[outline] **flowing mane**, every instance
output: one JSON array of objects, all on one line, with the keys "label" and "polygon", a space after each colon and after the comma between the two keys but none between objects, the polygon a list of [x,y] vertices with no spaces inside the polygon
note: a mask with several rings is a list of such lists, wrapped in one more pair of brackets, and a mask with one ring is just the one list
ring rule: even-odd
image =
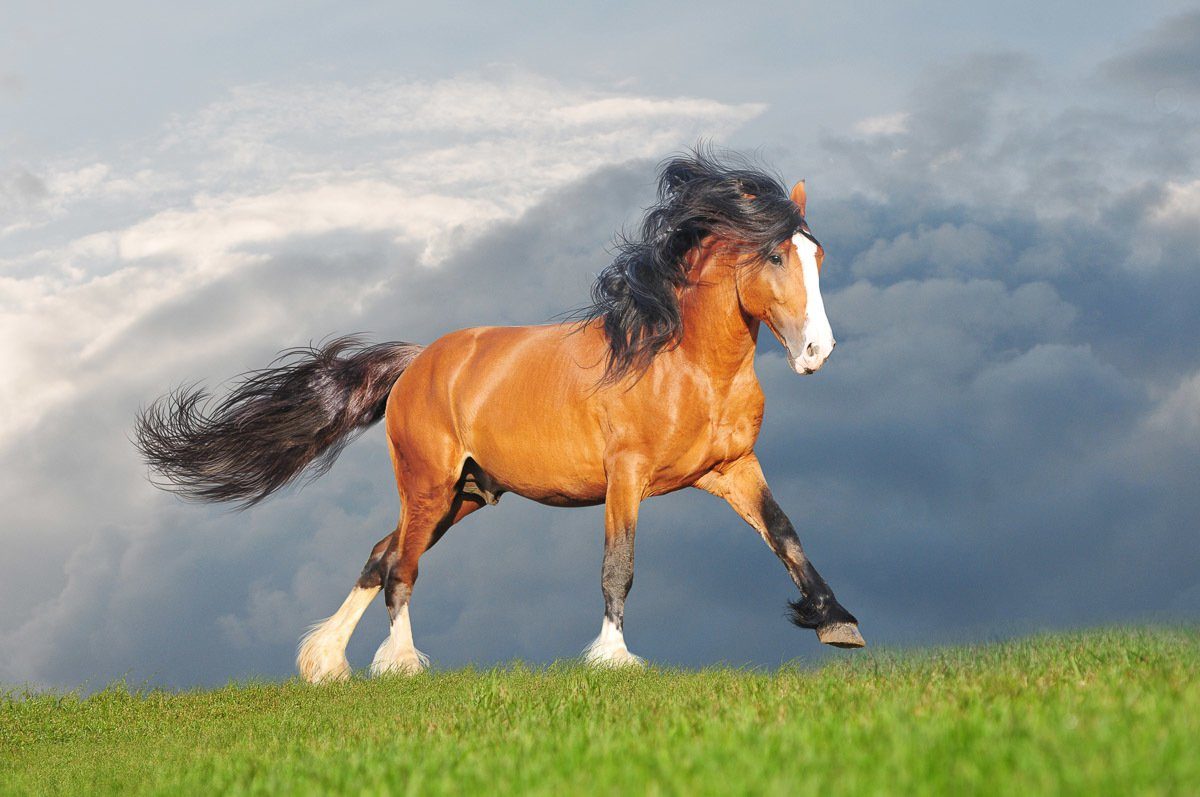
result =
[{"label": "flowing mane", "polygon": [[579,310],[576,317],[584,322],[602,319],[609,346],[604,382],[613,383],[627,374],[643,372],[658,353],[679,343],[683,328],[677,292],[687,281],[686,253],[711,234],[726,240],[745,256],[764,258],[803,225],[801,212],[779,180],[735,153],[720,155],[701,147],[689,153],[664,162],[659,169],[656,204],[646,210],[636,237],[618,236],[614,261],[601,271],[591,289],[591,304]]}]

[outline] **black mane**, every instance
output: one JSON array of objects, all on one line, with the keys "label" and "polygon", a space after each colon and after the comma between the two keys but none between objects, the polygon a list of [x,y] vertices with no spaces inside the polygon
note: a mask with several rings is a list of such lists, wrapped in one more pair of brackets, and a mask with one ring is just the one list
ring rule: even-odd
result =
[{"label": "black mane", "polygon": [[627,374],[643,372],[661,350],[678,345],[682,332],[682,320],[676,291],[688,281],[685,254],[710,234],[729,241],[745,256],[765,258],[803,224],[802,215],[781,182],[736,153],[718,155],[702,147],[661,164],[658,180],[658,202],[646,210],[637,238],[621,235],[616,242],[616,257],[598,276],[591,290],[592,303],[576,315],[583,323],[601,318],[609,344],[604,382],[613,383]]}]

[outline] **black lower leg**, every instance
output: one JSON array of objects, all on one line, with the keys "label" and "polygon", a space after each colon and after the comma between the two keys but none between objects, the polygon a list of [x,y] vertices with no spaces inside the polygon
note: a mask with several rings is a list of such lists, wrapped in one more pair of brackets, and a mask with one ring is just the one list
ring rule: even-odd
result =
[{"label": "black lower leg", "polygon": [[412,586],[400,578],[394,567],[388,572],[384,585],[384,596],[390,620],[394,622],[401,609],[408,603],[412,592]]},{"label": "black lower leg", "polygon": [[801,601],[789,601],[792,622],[801,628],[814,629],[834,623],[858,624],[856,618],[838,603],[831,589],[806,556],[792,524],[775,500],[768,489],[762,491],[761,514],[767,530],[767,540],[772,549],[784,564],[801,592]]},{"label": "black lower leg", "polygon": [[632,586],[634,570],[634,538],[632,528],[607,537],[602,568],[602,590],[605,601],[605,617],[619,630],[623,628],[623,617],[625,600]]},{"label": "black lower leg", "polygon": [[382,587],[386,571],[384,561],[386,555],[394,534],[390,534],[375,545],[371,555],[364,566],[356,583],[357,588],[370,589]]}]

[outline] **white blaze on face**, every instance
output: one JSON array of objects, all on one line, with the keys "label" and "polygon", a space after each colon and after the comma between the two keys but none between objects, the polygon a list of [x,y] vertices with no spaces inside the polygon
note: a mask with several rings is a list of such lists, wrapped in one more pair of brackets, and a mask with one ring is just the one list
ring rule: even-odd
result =
[{"label": "white blaze on face", "polygon": [[792,238],[802,265],[802,271],[807,300],[799,345],[793,349],[789,346],[789,358],[792,368],[798,373],[811,373],[819,369],[829,357],[835,344],[831,327],[826,314],[820,290],[817,257],[817,245],[805,235],[796,233]]}]

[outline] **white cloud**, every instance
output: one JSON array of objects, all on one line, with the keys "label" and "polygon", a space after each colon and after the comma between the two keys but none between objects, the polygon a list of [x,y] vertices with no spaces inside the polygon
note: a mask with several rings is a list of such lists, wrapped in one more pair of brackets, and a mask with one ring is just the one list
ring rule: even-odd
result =
[{"label": "white cloud", "polygon": [[861,136],[882,136],[897,135],[907,133],[909,129],[910,112],[896,112],[894,113],[869,117],[857,121],[852,127],[853,132]]},{"label": "white cloud", "polygon": [[702,99],[616,95],[569,87],[526,74],[432,82],[378,81],[360,86],[332,83],[291,86],[255,85],[234,89],[226,99],[172,121],[160,135],[134,143],[114,157],[46,166],[38,175],[23,173],[11,185],[40,188],[6,204],[16,211],[0,250],[0,366],[7,376],[0,388],[0,447],[90,387],[83,372],[121,332],[178,297],[265,260],[264,249],[292,237],[353,230],[385,234],[420,251],[424,262],[432,266],[496,221],[514,218],[551,190],[607,164],[666,154],[704,135],[720,137],[764,109],[759,105],[729,105]]},{"label": "white cloud", "polygon": [[[660,157],[705,135],[720,138],[762,109],[693,99],[641,97],[566,87],[525,74],[426,83],[386,80],[364,85],[248,86],[119,150],[0,172],[0,433],[0,453],[9,476],[0,492],[8,510],[0,534],[11,556],[0,564],[0,677],[11,680],[60,678],[62,672],[122,672],[129,664],[129,644],[73,638],[80,623],[107,632],[165,620],[135,607],[148,593],[175,601],[178,588],[158,575],[186,560],[189,573],[226,546],[190,537],[208,516],[173,504],[148,488],[127,435],[137,405],[188,376],[226,377],[312,335],[356,331],[382,290],[404,291],[387,281],[385,252],[418,255],[428,268],[468,246],[493,225],[514,219],[555,191],[602,167],[635,159]],[[296,575],[294,583],[256,582],[250,608],[228,605],[204,616],[227,645],[261,635],[285,612],[294,624],[315,618],[345,578],[346,530],[362,523],[358,517],[330,521],[327,548],[315,554],[305,542],[288,543],[296,558],[277,567]],[[367,528],[384,528],[395,509],[383,500]],[[255,515],[269,529],[297,527],[269,510]],[[306,262],[308,242],[319,238],[333,250],[317,252],[319,265]],[[173,536],[177,510],[190,530],[186,542]],[[136,631],[147,638],[173,637],[167,627]],[[303,500],[279,506],[286,513],[312,507]],[[283,612],[283,594],[306,607]],[[66,653],[51,637],[89,653]],[[339,470],[353,482],[353,456]],[[336,241],[351,242],[341,260]],[[370,463],[369,443],[357,455]]]},{"label": "white cloud", "polygon": [[1173,389],[1163,395],[1155,408],[1145,419],[1146,426],[1150,430],[1178,437],[1189,437],[1200,434],[1200,371],[1185,378]]},{"label": "white cloud", "polygon": [[1169,181],[1165,186],[1162,200],[1151,210],[1151,220],[1164,226],[1194,228],[1200,221],[1200,180],[1182,183]]}]

